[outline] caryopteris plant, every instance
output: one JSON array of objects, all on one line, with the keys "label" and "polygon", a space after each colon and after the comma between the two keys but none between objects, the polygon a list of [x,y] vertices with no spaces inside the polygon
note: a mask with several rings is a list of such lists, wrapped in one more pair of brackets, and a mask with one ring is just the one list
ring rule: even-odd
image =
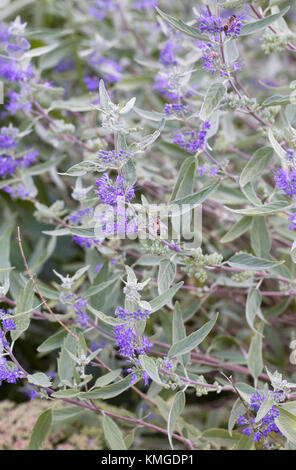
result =
[{"label": "caryopteris plant", "polygon": [[[20,423],[11,418],[10,436],[0,436],[0,446],[4,448],[58,448],[99,449],[247,449],[251,450],[296,449],[296,241],[296,9],[293,0],[216,1],[212,0],[43,0],[3,1],[0,6],[0,166],[0,397],[11,400],[0,408],[0,428],[5,432],[6,413],[18,407],[35,423],[28,443],[17,431]],[[36,407],[10,404],[35,398]]]}]

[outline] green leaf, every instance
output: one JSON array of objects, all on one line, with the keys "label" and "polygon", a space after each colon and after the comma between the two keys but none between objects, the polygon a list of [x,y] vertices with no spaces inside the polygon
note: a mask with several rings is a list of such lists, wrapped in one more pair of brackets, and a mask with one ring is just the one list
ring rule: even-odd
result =
[{"label": "green leaf", "polygon": [[[73,398],[79,395],[80,394],[80,390],[74,389],[67,389],[65,390],[60,390],[55,392],[51,394],[51,397],[58,398]],[[81,412],[81,407],[80,410]]]},{"label": "green leaf", "polygon": [[255,423],[258,423],[268,412],[272,407],[273,405],[273,399],[268,397],[262,402],[262,403],[258,411],[256,416]]},{"label": "green leaf", "polygon": [[225,208],[229,210],[232,212],[243,215],[250,216],[263,216],[272,214],[283,211],[287,209],[292,205],[286,202],[287,201],[279,200],[281,201],[277,201],[263,205],[251,208],[243,209],[232,209],[228,207]]},{"label": "green leaf", "polygon": [[268,257],[270,252],[271,244],[270,238],[265,219],[264,217],[254,217],[252,223],[252,229],[250,230],[250,234],[251,246],[256,256],[263,257]]},{"label": "green leaf", "polygon": [[107,289],[108,289],[119,280],[120,276],[116,275],[116,276],[112,278],[105,282],[102,282],[96,285],[91,286],[84,294],[84,298],[88,298],[101,292]]},{"label": "green leaf", "polygon": [[156,7],[158,14],[174,28],[186,35],[195,38],[208,42],[209,40],[210,39],[200,34],[198,29],[194,27],[188,25],[181,20],[175,19],[175,18],[168,15]]},{"label": "green leaf", "polygon": [[271,106],[281,106],[286,105],[291,103],[291,98],[288,96],[278,95],[274,95],[263,101],[262,106],[266,107]]},{"label": "green leaf", "polygon": [[32,176],[34,175],[38,175],[42,174],[53,167],[57,167],[66,157],[66,155],[63,155],[58,157],[52,158],[45,162],[25,169],[25,174],[28,174]]},{"label": "green leaf", "polygon": [[101,387],[98,389],[94,389],[88,392],[81,392],[79,396],[82,399],[104,399],[102,400],[113,398],[119,395],[131,387],[131,375],[129,375],[115,383]]},{"label": "green leaf", "polygon": [[109,416],[105,415],[104,414],[103,423],[103,428],[105,437],[108,444],[111,450],[127,450],[126,444],[125,443],[121,432],[115,421],[110,418]]},{"label": "green leaf", "polygon": [[211,194],[215,191],[216,191],[220,184],[220,181],[215,181],[215,182],[205,188],[201,189],[200,191],[190,195],[188,195],[170,202],[168,209],[165,210],[165,212],[169,212],[172,208],[171,206],[173,205],[177,205],[182,208],[183,205],[190,205],[191,209],[198,205],[203,203],[209,196]]},{"label": "green leaf", "polygon": [[223,98],[226,92],[226,87],[221,83],[215,83],[211,85],[207,91],[199,116],[203,121],[207,120],[214,111],[218,106]]},{"label": "green leaf", "polygon": [[72,380],[74,370],[75,362],[70,355],[69,352],[74,355],[76,351],[76,342],[74,338],[69,334],[68,334],[64,340],[63,344],[58,361],[58,375],[61,382],[67,384]]},{"label": "green leaf", "polygon": [[118,377],[120,376],[121,370],[122,369],[116,369],[112,371],[104,375],[103,375],[97,379],[93,388],[97,388],[102,387],[108,385],[112,382]]},{"label": "green leaf", "polygon": [[52,421],[52,413],[51,409],[49,409],[41,413],[37,420],[37,421],[33,428],[29,443],[28,450],[36,450],[40,449],[41,446],[50,430]]},{"label": "green leaf", "polygon": [[232,447],[239,442],[240,438],[241,438],[241,434],[237,432],[233,432],[232,436],[231,437],[226,429],[214,428],[213,428],[205,431],[202,435],[203,438],[219,446],[228,447]]},{"label": "green leaf", "polygon": [[24,331],[28,329],[30,322],[31,313],[34,301],[34,288],[33,284],[29,278],[24,289],[22,289],[20,293],[17,301],[16,314],[23,312],[30,312],[26,315],[15,317],[14,322],[16,326],[16,330],[11,331],[11,336],[14,341],[20,337]]},{"label": "green leaf", "polygon": [[254,379],[255,380],[257,380],[262,371],[264,366],[262,356],[262,334],[255,334],[252,338],[250,347],[248,353],[248,367],[250,372]]},{"label": "green leaf", "polygon": [[251,228],[252,224],[252,218],[247,216],[244,216],[236,222],[230,230],[224,235],[220,241],[223,243],[227,243],[232,241],[239,237]]},{"label": "green leaf", "polygon": [[58,46],[58,44],[52,44],[50,45],[44,46],[31,49],[25,53],[23,57],[26,58],[40,57],[41,56],[57,48]]},{"label": "green leaf", "polygon": [[239,392],[239,393],[244,400],[248,403],[250,404],[250,400],[252,395],[256,393],[256,389],[245,383],[242,383],[238,382],[237,384],[236,382],[236,387]]},{"label": "green leaf", "polygon": [[285,151],[277,141],[274,136],[271,128],[268,129],[268,134],[269,140],[273,148],[276,153],[280,158],[282,162],[285,162],[285,157],[286,153]]},{"label": "green leaf", "polygon": [[9,289],[9,271],[6,271],[7,268],[10,268],[10,240],[11,234],[14,226],[10,225],[1,233],[0,238],[0,267],[2,271],[0,273],[0,280],[1,296],[5,296]]},{"label": "green leaf", "polygon": [[294,240],[294,241],[291,248],[290,255],[293,262],[294,263],[296,263],[296,240]]},{"label": "green leaf", "polygon": [[166,292],[157,297],[150,302],[151,312],[152,313],[157,311],[164,306],[173,298],[176,293],[181,287],[183,285],[183,281],[172,287]]},{"label": "green leaf", "polygon": [[195,176],[196,161],[195,157],[187,157],[182,164],[178,174],[178,178],[173,190],[171,197],[171,200],[178,199],[188,195],[192,194],[193,184]]},{"label": "green leaf", "polygon": [[172,357],[185,354],[196,348],[206,337],[210,332],[214,326],[218,317],[217,313],[214,318],[205,324],[198,330],[191,334],[185,338],[173,344],[168,353],[168,357]]},{"label": "green leaf", "polygon": [[264,18],[248,24],[243,26],[241,30],[240,36],[243,36],[255,33],[265,28],[283,16],[288,12],[289,8],[290,7],[287,7],[279,12],[279,13],[274,14]]},{"label": "green leaf", "polygon": [[267,167],[270,163],[273,157],[273,149],[270,147],[262,147],[255,152],[242,171],[240,177],[240,185],[243,187],[248,183],[261,175],[265,170],[266,172]]},{"label": "green leaf", "polygon": [[185,394],[183,391],[179,391],[175,396],[169,413],[168,420],[168,437],[171,448],[174,450],[172,439],[172,435],[174,431],[177,424],[178,420],[182,413],[185,407]]},{"label": "green leaf", "polygon": [[57,110],[65,110],[75,112],[83,112],[90,111],[94,109],[94,105],[91,102],[88,96],[80,96],[80,97],[67,100],[57,100],[52,102],[50,107],[48,111]]},{"label": "green leaf", "polygon": [[50,387],[51,385],[51,381],[47,375],[43,373],[39,372],[38,372],[31,375],[29,374],[27,377],[29,383],[37,386],[44,387]]},{"label": "green leaf", "polygon": [[40,352],[49,352],[53,350],[57,349],[61,347],[67,334],[67,332],[63,329],[52,335],[37,347],[37,351]]},{"label": "green leaf", "polygon": [[64,175],[76,177],[74,176],[83,176],[90,172],[94,172],[101,171],[100,167],[99,167],[98,163],[95,162],[90,160],[90,161],[85,160],[81,162],[70,167],[67,171],[63,173],[59,173],[59,175]]},{"label": "green leaf", "polygon": [[87,308],[90,312],[91,312],[98,318],[105,323],[112,326],[116,326],[124,324],[124,321],[122,320],[117,319],[117,318],[106,315],[104,313],[97,310],[90,305],[88,303]]},{"label": "green leaf", "polygon": [[175,263],[170,260],[165,258],[160,261],[157,281],[158,287],[158,291],[160,295],[164,293],[168,290],[174,279],[176,274],[176,267]]},{"label": "green leaf", "polygon": [[261,318],[262,317],[261,310],[262,297],[260,292],[259,289],[253,288],[251,288],[248,294],[246,304],[246,318],[247,322],[252,330],[255,332],[253,333],[260,333],[255,329],[254,325],[254,321],[256,317],[257,316]]},{"label": "green leaf", "polygon": [[278,427],[282,433],[289,441],[295,445],[296,445],[296,417],[294,414],[290,413],[279,406],[275,408],[279,411],[279,415],[275,420],[275,422]]},{"label": "green leaf", "polygon": [[164,385],[159,376],[158,369],[156,363],[152,357],[142,355],[138,357],[141,365],[146,372],[153,381],[160,385]]},{"label": "green leaf", "polygon": [[231,437],[232,435],[232,431],[240,415],[243,415],[245,412],[245,408],[240,398],[237,398],[237,399],[234,403],[230,413],[228,424],[228,431],[230,435]]},{"label": "green leaf", "polygon": [[240,188],[245,197],[250,201],[252,205],[257,206],[262,206],[262,202],[261,201],[258,197],[255,190],[253,185],[252,182],[247,183],[245,186]]},{"label": "green leaf", "polygon": [[230,266],[244,270],[252,270],[256,271],[261,270],[268,270],[284,263],[284,261],[273,261],[266,259],[252,256],[251,254],[245,253],[240,253],[231,257],[227,262]]},{"label": "green leaf", "polygon": [[[176,302],[173,314],[172,336],[173,340],[173,344],[177,343],[178,341],[183,340],[186,336],[186,332],[182,313],[179,302]],[[185,367],[188,363],[190,359],[190,353],[186,353],[188,354],[184,354],[180,359]]]}]

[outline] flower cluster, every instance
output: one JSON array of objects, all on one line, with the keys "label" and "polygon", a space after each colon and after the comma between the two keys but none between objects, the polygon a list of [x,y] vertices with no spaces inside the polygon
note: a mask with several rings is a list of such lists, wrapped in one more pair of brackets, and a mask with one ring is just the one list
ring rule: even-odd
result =
[{"label": "flower cluster", "polygon": [[[149,318],[150,311],[138,309],[132,312],[129,312],[121,307],[117,307],[115,313],[116,317],[124,322],[124,324],[116,326],[113,330],[117,347],[120,355],[125,358],[127,358],[127,362],[134,366],[126,370],[132,374],[132,383],[135,383],[138,377],[137,370],[139,363],[138,356],[145,354],[151,349],[151,344],[146,336],[139,336],[135,327],[137,321]],[[143,376],[145,385],[148,385],[149,377],[145,372]]]},{"label": "flower cluster", "polygon": [[198,150],[204,147],[206,139],[207,132],[210,128],[210,123],[206,121],[202,124],[201,128],[198,132],[186,130],[184,133],[182,131],[178,131],[173,140],[173,143],[183,148],[188,152],[193,153],[197,152]]},{"label": "flower cluster", "polygon": [[86,209],[81,209],[70,214],[68,219],[71,224],[82,223],[85,217],[91,216],[93,213],[93,209],[91,208],[84,208]]},{"label": "flower cluster", "polygon": [[86,301],[88,300],[81,299],[77,299],[74,304],[71,305],[71,307],[77,317],[77,321],[82,327],[86,327],[88,323],[88,318],[86,314],[85,313],[85,309],[88,302]]},{"label": "flower cluster", "polygon": [[115,9],[116,5],[113,0],[97,0],[94,2],[94,6],[93,6],[88,10],[88,14],[92,17],[94,17],[96,20],[101,21],[106,17],[107,13]]},{"label": "flower cluster", "polygon": [[220,17],[211,14],[207,11],[203,11],[198,19],[199,27],[201,34],[207,34],[211,40],[217,41],[221,41],[221,36],[223,32],[227,36],[234,38],[240,35],[242,24],[242,16],[231,15],[230,17],[224,20]]},{"label": "flower cluster", "polygon": [[13,383],[15,384],[18,379],[22,378],[23,374],[21,370],[16,368],[12,368],[7,364],[7,360],[3,357],[0,357],[0,386],[3,381],[5,381],[8,383]]},{"label": "flower cluster", "polygon": [[2,326],[5,330],[9,331],[12,330],[16,330],[16,326],[12,318],[5,318],[6,316],[11,314],[2,309],[0,309],[0,321],[2,322]]},{"label": "flower cluster", "polygon": [[158,6],[158,1],[156,0],[135,0],[133,4],[133,8],[136,10],[147,10],[152,9]]},{"label": "flower cluster", "polygon": [[[105,57],[100,54],[97,49],[97,45],[94,45],[94,51],[90,55],[88,61],[88,65],[95,71],[96,75],[99,75],[105,82],[112,83],[117,83],[122,77],[123,69],[120,63],[110,57]],[[91,91],[95,91],[99,86],[99,80],[97,76],[93,77],[85,77],[84,82],[87,88]]]},{"label": "flower cluster", "polygon": [[167,103],[164,106],[164,113],[168,115],[177,114],[179,114],[187,110],[187,107],[183,104],[179,104],[175,103],[171,104]]},{"label": "flower cluster", "polygon": [[273,171],[274,175],[274,180],[277,187],[285,192],[285,194],[291,198],[292,199],[294,199],[296,195],[296,169],[292,167],[290,167],[286,170],[282,168],[278,168],[277,170]]},{"label": "flower cluster", "polygon": [[[281,433],[274,420],[279,416],[279,412],[272,406],[262,419],[261,419],[257,425],[255,422],[255,416],[249,417],[247,419],[242,415],[238,418],[237,423],[239,425],[244,425],[248,424],[248,426],[242,429],[242,433],[248,436],[252,436],[252,439],[254,442],[267,441],[271,433],[281,434]],[[258,412],[259,408],[266,398],[265,396],[261,396],[258,392],[250,397],[250,406],[249,408],[250,412]]]},{"label": "flower cluster", "polygon": [[116,167],[116,168],[120,167],[126,163],[132,157],[131,153],[128,152],[124,150],[120,150],[117,152],[114,150],[111,151],[99,150],[98,156],[100,165],[111,168],[112,167]]},{"label": "flower cluster", "polygon": [[167,40],[164,45],[160,52],[159,58],[159,62],[166,67],[171,66],[177,65],[177,61],[175,55],[177,47],[174,41],[170,40]]},{"label": "flower cluster", "polygon": [[118,203],[118,198],[123,198],[127,202],[134,198],[135,195],[133,186],[126,185],[124,180],[122,176],[118,175],[114,183],[110,178],[106,172],[96,182],[97,189],[95,191],[96,195],[97,193],[104,204],[115,205]]},{"label": "flower cluster", "polygon": [[95,245],[97,245],[101,243],[101,241],[97,239],[93,238],[82,237],[77,235],[73,235],[75,236],[72,236],[72,240],[81,247],[86,248],[91,248]]},{"label": "flower cluster", "polygon": [[3,25],[0,25],[0,47],[1,51],[0,66],[0,75],[5,79],[11,82],[22,82],[31,79],[34,74],[30,64],[25,67],[22,66],[22,62],[18,59],[30,48],[30,43],[23,36],[26,24],[21,22],[19,16],[11,25],[7,27]]},{"label": "flower cluster", "polygon": [[117,318],[126,322],[129,322],[143,320],[149,318],[150,312],[150,311],[146,309],[147,310],[138,309],[132,312],[129,312],[121,307],[117,307],[115,314]]}]

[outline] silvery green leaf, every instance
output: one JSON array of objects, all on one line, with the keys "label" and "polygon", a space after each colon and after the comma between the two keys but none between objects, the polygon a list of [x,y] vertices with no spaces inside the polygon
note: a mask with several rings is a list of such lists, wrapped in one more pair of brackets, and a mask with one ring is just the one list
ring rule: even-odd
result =
[{"label": "silvery green leaf", "polygon": [[253,255],[246,253],[240,253],[231,257],[227,262],[230,266],[244,270],[255,270],[253,271],[262,270],[268,270],[284,263],[284,261],[274,261],[258,257],[254,257]]},{"label": "silvery green leaf", "polygon": [[208,119],[218,106],[223,98],[226,92],[226,87],[221,83],[215,83],[211,85],[207,91],[202,107],[200,113],[200,119],[204,120],[204,121]]},{"label": "silvery green leaf", "polygon": [[262,147],[255,152],[242,171],[240,177],[240,185],[243,187],[248,183],[261,175],[267,168],[271,161],[273,156],[273,152],[272,148],[268,147]]},{"label": "silvery green leaf", "polygon": [[237,399],[234,403],[230,413],[228,424],[228,431],[230,435],[231,436],[232,436],[232,432],[235,425],[240,415],[243,415],[245,412],[245,408],[240,398],[237,398]]},{"label": "silvery green leaf", "polygon": [[291,204],[283,200],[279,200],[279,201],[272,202],[267,204],[250,208],[242,209],[234,209],[224,206],[230,211],[239,214],[249,216],[263,216],[273,214],[290,208]]},{"label": "silvery green leaf", "polygon": [[182,413],[185,407],[185,394],[183,391],[179,391],[175,396],[169,413],[168,420],[168,436],[170,445],[173,450],[174,450],[172,439],[172,435],[175,429],[178,422],[178,420]]},{"label": "silvery green leaf", "polygon": [[136,101],[136,97],[132,97],[123,107],[119,112],[120,115],[125,114],[132,110]]},{"label": "silvery green leaf", "polygon": [[252,227],[250,231],[250,236],[251,246],[256,256],[263,257],[268,257],[270,250],[271,246],[271,242],[268,229],[266,223],[265,217],[254,217],[252,223]]},{"label": "silvery green leaf", "polygon": [[173,357],[185,354],[196,348],[208,335],[210,333],[216,322],[218,317],[218,312],[210,321],[206,323],[198,330],[191,334],[185,338],[178,341],[172,345],[168,353],[168,357]]},{"label": "silvery green leaf", "polygon": [[236,44],[236,40],[231,40],[227,42],[226,42],[224,47],[224,51],[226,62],[229,64],[231,64],[237,60],[239,56],[239,52]]},{"label": "silvery green leaf", "polygon": [[122,369],[116,369],[103,375],[96,380],[95,385],[91,388],[97,388],[102,387],[108,385],[112,382],[119,376],[120,376],[121,370]]},{"label": "silvery green leaf", "polygon": [[296,264],[296,240],[295,240],[292,245],[290,253],[291,258],[294,264],[295,262]]},{"label": "silvery green leaf", "polygon": [[188,25],[184,22],[181,20],[176,19],[171,16],[168,15],[156,7],[158,14],[174,28],[186,35],[195,38],[206,41],[209,41],[209,38],[204,36],[200,34],[199,29]]},{"label": "silvery green leaf", "polygon": [[107,324],[112,326],[116,326],[124,324],[125,322],[122,320],[117,319],[117,318],[106,315],[104,313],[97,310],[90,305],[88,303],[87,308],[90,312],[91,312],[100,320]]},{"label": "silvery green leaf", "polygon": [[159,294],[161,294],[167,291],[172,283],[175,277],[176,273],[176,266],[174,262],[173,262],[169,259],[162,259],[159,265],[158,278],[157,283],[158,281],[158,290]]},{"label": "silvery green leaf", "polygon": [[286,438],[295,445],[296,445],[296,416],[293,414],[283,409],[283,408],[279,406],[275,409],[277,409],[279,413],[279,417],[275,418],[275,422],[279,429]]},{"label": "silvery green leaf", "polygon": [[257,331],[254,325],[254,323],[256,316],[260,317],[261,318],[262,317],[261,310],[262,297],[260,292],[259,289],[253,288],[251,288],[248,294],[246,304],[246,318],[247,322],[251,328],[254,332],[255,333],[260,335],[262,334],[258,331]]},{"label": "silvery green leaf", "polygon": [[40,449],[46,437],[50,430],[52,422],[52,410],[48,409],[40,414],[35,424],[31,434],[30,441],[28,446],[28,450],[36,450]]},{"label": "silvery green leaf", "polygon": [[222,237],[221,242],[222,243],[228,243],[234,240],[239,237],[250,229],[252,225],[252,218],[250,217],[244,216],[238,220],[226,234]]},{"label": "silvery green leaf", "polygon": [[[29,278],[23,290],[21,290],[17,300],[15,316],[14,322],[16,326],[16,330],[11,331],[11,335],[13,342],[17,339],[29,328],[31,317],[32,308],[34,303],[34,287],[32,282]],[[16,315],[23,312],[28,312],[28,314],[19,316]]]},{"label": "silvery green leaf", "polygon": [[267,27],[285,15],[288,11],[290,7],[287,7],[277,13],[247,24],[242,27],[241,31],[240,36],[243,36],[256,33]]},{"label": "silvery green leaf", "polygon": [[104,81],[101,78],[99,85],[99,92],[100,102],[100,106],[103,110],[108,111],[112,108],[113,104],[106,90]]},{"label": "silvery green leaf", "polygon": [[262,403],[256,415],[255,422],[258,423],[268,412],[272,407],[274,403],[272,398],[267,397]]},{"label": "silvery green leaf", "polygon": [[151,357],[144,355],[142,355],[138,357],[141,365],[146,372],[153,381],[160,385],[164,385],[160,378],[157,366],[155,360]]},{"label": "silvery green leaf", "polygon": [[[177,343],[178,341],[183,340],[186,336],[186,330],[184,325],[184,321],[180,305],[180,303],[176,301],[173,315],[172,336],[173,344]],[[181,356],[180,359],[185,367],[188,363],[190,359],[190,353],[188,353]]]},{"label": "silvery green leaf", "polygon": [[103,428],[105,437],[109,447],[112,450],[127,450],[126,444],[125,443],[121,432],[119,428],[113,419],[106,415],[104,415],[103,420]]},{"label": "silvery green leaf", "polygon": [[38,346],[37,351],[40,352],[49,352],[56,349],[60,348],[62,345],[64,340],[67,333],[64,329],[63,329],[49,337]]},{"label": "silvery green leaf", "polygon": [[82,400],[85,399],[101,399],[103,400],[113,398],[119,395],[131,387],[131,375],[128,375],[123,379],[111,384],[102,387],[96,388],[91,391],[87,392],[80,392],[79,396]]},{"label": "silvery green leaf", "polygon": [[248,355],[248,367],[255,381],[256,381],[263,370],[264,364],[263,365],[262,352],[262,334],[256,334],[252,337]]},{"label": "silvery green leaf", "polygon": [[58,360],[58,374],[61,384],[66,384],[70,383],[73,376],[74,371],[75,361],[70,356],[68,352],[69,350],[75,357],[76,347],[76,343],[74,339],[69,333],[64,340],[60,353]]},{"label": "silvery green leaf", "polygon": [[269,128],[268,131],[268,136],[271,144],[274,150],[283,162],[285,162],[285,157],[286,153],[284,150],[277,141],[274,136],[271,128]]},{"label": "silvery green leaf", "polygon": [[23,57],[26,58],[28,58],[39,57],[48,53],[49,52],[50,52],[58,47],[58,44],[53,44],[49,45],[40,47],[34,48],[28,51],[26,51]]},{"label": "silvery green leaf", "polygon": [[27,376],[28,382],[34,385],[44,387],[50,387],[51,385],[51,381],[47,375],[41,372],[38,372],[31,375],[30,374]]},{"label": "silvery green leaf", "polygon": [[151,313],[158,311],[160,309],[170,301],[181,287],[183,284],[183,282],[179,282],[179,283],[172,287],[166,292],[160,295],[151,301],[150,302],[151,310],[152,308]]}]

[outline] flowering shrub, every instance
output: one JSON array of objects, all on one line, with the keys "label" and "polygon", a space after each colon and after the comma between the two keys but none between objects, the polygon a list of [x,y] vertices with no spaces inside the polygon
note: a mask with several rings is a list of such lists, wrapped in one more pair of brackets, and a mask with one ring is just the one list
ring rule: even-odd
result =
[{"label": "flowering shrub", "polygon": [[[5,400],[0,411],[11,416],[10,436],[0,437],[1,448],[130,449],[246,449],[251,450],[296,449],[296,342],[294,309],[296,248],[296,84],[293,73],[296,54],[295,6],[291,0],[168,1],[164,0],[1,1],[0,48],[0,76],[3,101],[0,111],[0,392],[3,399],[30,400],[30,406],[19,405],[32,432],[29,442],[17,432],[20,424]],[[1,434],[7,428],[0,419]]]}]

